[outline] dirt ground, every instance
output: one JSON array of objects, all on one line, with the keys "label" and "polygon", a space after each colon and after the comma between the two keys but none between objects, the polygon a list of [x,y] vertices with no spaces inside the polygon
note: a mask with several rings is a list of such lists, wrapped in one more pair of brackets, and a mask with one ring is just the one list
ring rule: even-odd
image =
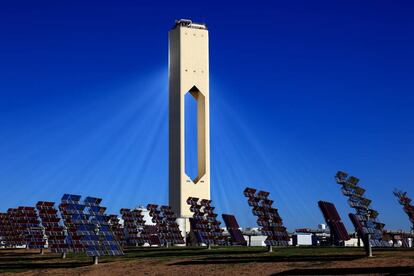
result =
[{"label": "dirt ground", "polygon": [[267,253],[264,248],[256,247],[223,247],[210,250],[203,248],[142,248],[126,250],[125,256],[119,257],[102,257],[98,265],[92,265],[92,259],[83,254],[69,254],[66,259],[61,259],[59,255],[46,252],[43,256],[37,252],[23,249],[19,250],[0,250],[0,272],[5,275],[105,275],[262,275],[400,275],[414,275],[414,250],[391,249],[383,250],[374,250],[374,258],[366,258],[362,249],[358,248],[275,248],[273,253]]}]

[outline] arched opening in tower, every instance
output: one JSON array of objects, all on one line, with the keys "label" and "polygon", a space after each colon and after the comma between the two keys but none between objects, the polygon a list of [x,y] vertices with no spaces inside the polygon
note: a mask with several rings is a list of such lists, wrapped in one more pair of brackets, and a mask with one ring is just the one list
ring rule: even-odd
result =
[{"label": "arched opening in tower", "polygon": [[195,181],[198,175],[198,153],[197,130],[197,101],[193,94],[195,93],[188,92],[185,96],[185,108],[184,106],[185,114],[185,172],[188,177]]}]

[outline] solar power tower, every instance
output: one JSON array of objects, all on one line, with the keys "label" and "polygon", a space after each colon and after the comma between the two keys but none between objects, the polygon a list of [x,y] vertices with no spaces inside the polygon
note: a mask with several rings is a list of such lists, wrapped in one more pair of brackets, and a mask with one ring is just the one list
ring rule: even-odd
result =
[{"label": "solar power tower", "polygon": [[[209,113],[209,61],[208,30],[204,24],[197,24],[189,20],[177,20],[175,25],[169,33],[169,204],[175,214],[186,222],[192,215],[186,203],[187,199],[191,197],[210,199],[210,148]],[[185,95],[191,95],[197,102],[197,176],[193,179],[187,174],[185,158],[185,120]],[[188,231],[188,225],[183,225]]]},{"label": "solar power tower", "polygon": [[144,231],[145,222],[142,215],[141,210],[134,209],[134,210],[123,208],[120,212],[124,221],[124,225],[125,235],[127,245],[134,246],[144,245],[146,243],[150,243],[148,234]]},{"label": "solar power tower", "polygon": [[252,207],[252,211],[254,215],[258,217],[257,223],[261,228],[262,233],[267,236],[265,243],[269,248],[270,252],[272,250],[272,246],[288,246],[289,236],[286,229],[283,225],[283,221],[279,214],[277,209],[272,207],[273,201],[268,198],[270,193],[265,191],[260,191],[256,193],[256,189],[251,188],[247,188],[244,190],[244,194],[248,199],[248,204]]},{"label": "solar power tower", "polygon": [[225,222],[226,228],[229,233],[231,237],[231,244],[234,245],[241,245],[246,246],[247,242],[244,237],[242,231],[241,233],[240,227],[234,215],[224,214],[222,214],[223,221]]},{"label": "solar power tower", "polygon": [[99,205],[102,199],[93,197],[86,197],[82,204],[80,201],[81,196],[77,195],[65,194],[62,198],[61,203],[59,207],[67,229],[71,249],[75,252],[86,252],[87,255],[94,257],[94,263],[97,264],[99,256],[109,255],[110,256],[123,255],[123,252],[120,246],[117,242],[109,226],[105,213],[106,208]]},{"label": "solar power tower", "polygon": [[69,252],[69,246],[67,238],[64,227],[60,223],[61,221],[58,215],[58,210],[54,207],[55,203],[53,202],[39,201],[36,205],[41,222],[48,240],[48,247],[51,252],[58,253],[62,253],[65,258],[65,253]]},{"label": "solar power tower", "polygon": [[195,198],[196,197],[189,197],[186,202],[190,205],[190,209],[193,213],[193,217],[189,219],[191,227],[191,231],[194,235],[196,240],[199,245],[206,244],[209,248],[213,245],[224,245],[225,243],[223,231],[220,227],[220,223],[217,219],[217,214],[214,213],[214,207],[211,206],[211,200]]},{"label": "solar power tower", "polygon": [[410,221],[412,225],[411,226],[411,230],[414,231],[414,207],[411,203],[412,199],[408,197],[407,192],[403,192],[399,190],[396,190],[393,192],[396,197],[397,197],[399,202],[403,207],[404,212],[407,214]]},{"label": "solar power tower", "polygon": [[[369,242],[369,244],[374,247],[390,247],[389,243],[383,239],[383,230],[385,225],[377,220],[378,212],[370,207],[371,203],[370,199],[364,197],[365,191],[363,188],[358,185],[359,179],[353,176],[348,176],[347,173],[339,171],[336,175],[336,182],[342,186],[341,190],[344,195],[348,197],[348,205],[355,210],[355,214],[348,214],[358,234],[363,239],[365,246]],[[367,240],[368,233],[370,237],[369,241]]]},{"label": "solar power tower", "polygon": [[319,207],[330,230],[331,240],[332,240],[332,244],[337,245],[341,245],[345,241],[349,240],[350,238],[346,229],[340,217],[334,204],[329,202],[323,201],[319,201],[318,204]]},{"label": "solar power tower", "polygon": [[176,217],[172,210],[170,206],[163,206],[159,207],[155,204],[148,204],[147,209],[152,219],[152,222],[156,224],[155,228],[156,228],[155,236],[157,237],[154,244],[162,245],[166,246],[176,244],[183,244],[185,243],[178,225],[176,221]]}]

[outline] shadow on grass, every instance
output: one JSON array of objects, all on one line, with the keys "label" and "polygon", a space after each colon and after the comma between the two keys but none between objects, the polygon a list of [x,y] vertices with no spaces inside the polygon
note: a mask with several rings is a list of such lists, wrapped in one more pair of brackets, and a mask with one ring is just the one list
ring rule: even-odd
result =
[{"label": "shadow on grass", "polygon": [[66,263],[17,263],[1,264],[0,262],[0,272],[5,271],[10,271],[17,270],[15,271],[26,270],[47,269],[68,268],[74,268],[88,266],[92,265],[91,263],[79,262],[68,262]]},{"label": "shadow on grass", "polygon": [[365,257],[364,256],[346,255],[339,255],[317,256],[312,255],[290,256],[271,256],[265,256],[237,257],[213,258],[206,258],[195,260],[176,262],[169,265],[195,265],[218,264],[234,264],[251,263],[255,262],[259,263],[276,262],[319,262],[342,261],[350,261]]},{"label": "shadow on grass", "polygon": [[40,257],[36,256],[22,256],[17,255],[14,257],[9,256],[5,257],[1,257],[0,260],[0,265],[2,265],[2,262],[12,262],[29,261],[50,260],[57,259],[61,259],[60,256],[44,256]]},{"label": "shadow on grass", "polygon": [[347,275],[352,274],[356,275],[361,274],[374,274],[397,275],[414,275],[414,266],[399,266],[401,267],[395,266],[397,267],[367,267],[359,268],[361,267],[355,268],[357,267],[351,268],[336,268],[314,269],[294,269],[275,274],[272,275]]},{"label": "shadow on grass", "polygon": [[4,257],[2,256],[11,257],[17,257],[36,256],[43,256],[39,253],[34,253],[29,251],[29,252],[24,251],[16,252],[5,252],[0,251],[0,258]]},{"label": "shadow on grass", "polygon": [[146,258],[157,258],[180,257],[187,257],[210,256],[218,256],[241,255],[246,255],[266,253],[265,249],[264,251],[255,250],[246,250],[242,251],[237,250],[233,251],[219,250],[208,250],[204,248],[193,248],[185,249],[181,248],[177,249],[152,248],[151,248],[149,249],[130,249],[125,251],[125,258],[133,258],[137,257]]}]

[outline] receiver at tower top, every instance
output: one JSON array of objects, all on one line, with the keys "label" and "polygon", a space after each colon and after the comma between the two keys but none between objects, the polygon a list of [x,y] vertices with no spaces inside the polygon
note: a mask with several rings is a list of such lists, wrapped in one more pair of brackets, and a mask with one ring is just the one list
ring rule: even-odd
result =
[{"label": "receiver at tower top", "polygon": [[174,28],[178,26],[188,27],[189,28],[202,29],[207,30],[206,24],[202,23],[193,23],[191,20],[187,19],[179,19],[181,20],[176,20],[176,22]]},{"label": "receiver at tower top", "polygon": [[[208,30],[204,24],[194,23],[190,20],[182,19],[177,21],[169,34],[169,203],[178,216],[186,218],[190,217],[191,213],[186,201],[190,197],[196,197],[210,200],[210,171],[209,102],[209,63]],[[191,178],[186,174],[185,161],[185,97],[189,93],[197,102],[197,174],[196,178]]]}]

